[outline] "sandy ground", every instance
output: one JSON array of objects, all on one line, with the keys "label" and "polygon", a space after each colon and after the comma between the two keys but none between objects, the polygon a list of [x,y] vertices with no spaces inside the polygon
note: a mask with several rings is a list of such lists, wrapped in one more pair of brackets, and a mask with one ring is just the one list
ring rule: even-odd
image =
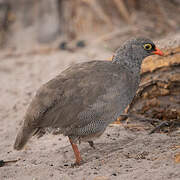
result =
[{"label": "sandy ground", "polygon": [[16,163],[12,163],[0,168],[0,180],[44,180],[44,179],[59,180],[131,180],[135,179],[140,180],[180,180],[180,163],[175,163],[174,158],[176,154],[180,152],[180,149],[174,147],[180,145],[180,133],[175,132],[170,135],[156,133],[151,135],[146,131],[132,131],[125,129],[120,125],[110,125],[104,134],[95,143],[96,149],[92,149],[87,143],[82,143],[79,147],[85,162],[82,166],[73,168],[71,166],[74,160],[74,155],[67,138],[60,135],[55,136],[48,134],[37,140],[33,138],[23,151],[18,152],[12,148],[16,134],[22,120],[27,107],[32,97],[41,84],[52,78],[72,63],[90,59],[106,59],[113,54],[109,51],[101,49],[90,49],[86,50],[80,50],[76,53],[62,52],[56,52],[45,55],[28,55],[6,57],[1,54],[0,65],[0,92],[1,96],[0,101],[0,159],[7,160],[11,160],[20,159]]}]

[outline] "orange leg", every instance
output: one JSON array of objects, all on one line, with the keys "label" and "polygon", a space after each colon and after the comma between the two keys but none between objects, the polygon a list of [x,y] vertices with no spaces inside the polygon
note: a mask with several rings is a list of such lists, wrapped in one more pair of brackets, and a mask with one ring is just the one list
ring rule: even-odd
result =
[{"label": "orange leg", "polygon": [[74,152],[76,160],[75,164],[78,165],[79,165],[83,162],[83,158],[82,160],[80,153],[78,149],[78,146],[72,142],[72,141],[69,137],[69,140],[72,146],[72,148]]}]

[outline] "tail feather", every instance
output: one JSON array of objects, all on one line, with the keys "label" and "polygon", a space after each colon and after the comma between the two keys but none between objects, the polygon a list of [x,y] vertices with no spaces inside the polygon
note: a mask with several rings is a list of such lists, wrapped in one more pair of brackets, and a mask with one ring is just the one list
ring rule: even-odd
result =
[{"label": "tail feather", "polygon": [[23,125],[20,129],[17,135],[14,145],[14,149],[19,150],[20,150],[24,147],[27,142],[31,137],[33,133],[35,130],[34,128],[26,126]]}]

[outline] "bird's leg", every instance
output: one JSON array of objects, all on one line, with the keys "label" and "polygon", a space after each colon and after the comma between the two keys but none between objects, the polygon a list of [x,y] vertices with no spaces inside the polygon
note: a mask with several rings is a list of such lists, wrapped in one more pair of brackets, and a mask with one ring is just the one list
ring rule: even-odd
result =
[{"label": "bird's leg", "polygon": [[83,163],[83,159],[81,157],[80,153],[78,149],[78,146],[74,143],[73,142],[69,137],[69,140],[70,142],[75,155],[76,160],[75,165],[81,165]]},{"label": "bird's leg", "polygon": [[89,145],[94,149],[95,149],[94,142],[92,141],[88,141]]}]

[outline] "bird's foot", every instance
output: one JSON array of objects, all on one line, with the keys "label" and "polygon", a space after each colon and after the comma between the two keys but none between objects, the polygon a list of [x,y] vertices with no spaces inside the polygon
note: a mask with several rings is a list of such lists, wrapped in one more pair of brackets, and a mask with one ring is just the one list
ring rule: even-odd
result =
[{"label": "bird's foot", "polygon": [[75,168],[73,167],[77,167],[85,163],[84,162],[83,160],[80,161],[75,161],[75,163],[73,163],[72,162],[71,167]]}]

